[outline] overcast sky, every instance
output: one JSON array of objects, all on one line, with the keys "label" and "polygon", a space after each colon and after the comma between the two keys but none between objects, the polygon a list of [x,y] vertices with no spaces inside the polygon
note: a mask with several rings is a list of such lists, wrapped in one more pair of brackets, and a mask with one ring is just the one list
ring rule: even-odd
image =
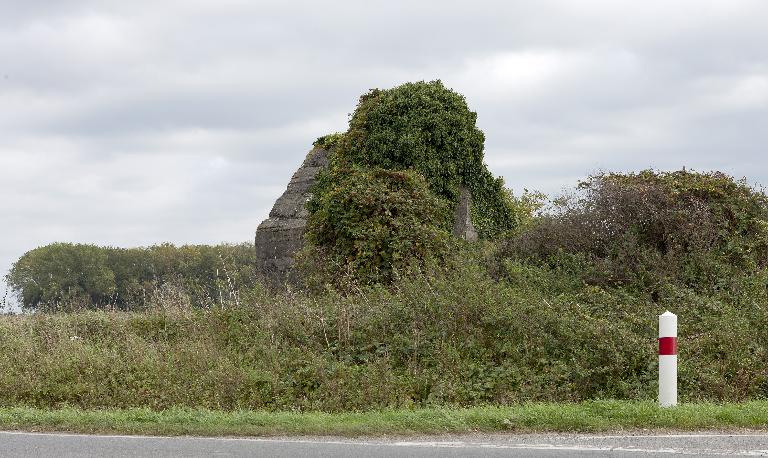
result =
[{"label": "overcast sky", "polygon": [[360,94],[373,87],[389,88],[407,81],[442,79],[446,85],[465,95],[486,135],[486,163],[518,193],[524,188],[555,194],[596,170],[680,169],[722,170],[755,183],[768,184],[768,2],[759,0],[619,1],[331,1],[180,0],[176,1],[0,0],[0,265],[1,274],[25,251],[59,240],[119,246],[249,241],[318,135],[343,130]]}]

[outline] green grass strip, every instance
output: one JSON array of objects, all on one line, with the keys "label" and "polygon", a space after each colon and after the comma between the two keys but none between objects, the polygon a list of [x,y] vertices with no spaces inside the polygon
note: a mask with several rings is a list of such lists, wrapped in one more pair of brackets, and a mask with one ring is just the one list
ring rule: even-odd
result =
[{"label": "green grass strip", "polygon": [[587,432],[650,429],[697,430],[708,429],[768,429],[768,401],[727,404],[697,403],[662,409],[652,402],[590,401],[576,404],[555,404],[539,403],[500,407],[438,408],[375,411],[350,413],[236,411],[230,412],[179,408],[157,411],[146,409],[106,410],[82,410],[71,408],[52,410],[18,407],[0,408],[0,429],[12,430],[164,435],[241,436],[309,435],[362,436],[485,432],[531,432],[544,431]]}]

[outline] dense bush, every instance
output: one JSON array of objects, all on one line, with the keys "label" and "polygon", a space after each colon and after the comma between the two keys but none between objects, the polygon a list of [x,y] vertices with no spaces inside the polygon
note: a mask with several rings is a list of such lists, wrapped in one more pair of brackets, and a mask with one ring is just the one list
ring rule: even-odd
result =
[{"label": "dense bush", "polygon": [[448,249],[450,221],[446,216],[447,202],[431,193],[425,180],[414,171],[393,171],[379,168],[335,167],[322,177],[318,188],[322,190],[309,203],[310,216],[307,227],[308,246],[300,256],[299,265],[306,282],[311,283],[313,279],[337,284],[343,278],[339,272],[354,272],[355,280],[360,283],[390,282],[398,270],[443,257]]},{"label": "dense bush", "polygon": [[722,173],[699,173],[687,171],[667,172],[644,171],[636,174],[603,174],[592,177],[580,185],[580,193],[555,202],[554,212],[541,218],[534,227],[507,241],[501,251],[501,259],[523,259],[563,268],[576,267],[570,271],[591,284],[606,286],[629,286],[655,296],[667,285],[677,285],[700,291],[713,291],[729,287],[731,279],[758,272],[768,265],[768,200],[764,194]]},{"label": "dense bush", "polygon": [[409,83],[387,90],[374,89],[362,96],[350,120],[348,132],[339,137],[328,137],[336,148],[331,162],[343,166],[350,164],[394,170],[412,169],[426,178],[432,192],[454,203],[458,200],[459,187],[463,185],[469,188],[473,197],[472,221],[482,237],[493,236],[514,227],[517,221],[501,179],[493,176],[483,162],[484,133],[476,127],[476,113],[470,111],[463,96],[447,88],[439,81]]},{"label": "dense bush", "polygon": [[[84,308],[141,308],[170,294],[176,294],[177,300],[189,302],[197,306],[237,302],[236,290],[239,286],[252,286],[255,263],[252,245],[225,245],[215,246],[189,245],[178,247],[169,244],[129,249],[66,243],[55,243],[28,251],[14,264],[6,279],[24,308],[42,311],[62,311]],[[183,296],[174,293],[183,290]]]},{"label": "dense bush", "polygon": [[360,283],[391,282],[393,273],[407,265],[424,263],[425,258],[439,258],[445,255],[446,239],[451,229],[450,223],[462,186],[468,188],[472,195],[471,219],[480,236],[484,238],[493,237],[519,226],[529,212],[527,206],[504,188],[502,179],[493,177],[483,162],[484,135],[476,126],[476,114],[470,111],[463,96],[435,82],[408,83],[388,90],[375,89],[362,96],[345,133],[329,135],[318,139],[314,144],[330,150],[330,165],[319,176],[308,207],[310,213],[307,236],[309,246],[302,255],[301,263],[306,271],[321,272],[328,278],[350,278]]},{"label": "dense bush", "polygon": [[369,287],[350,295],[269,295],[260,291],[244,292],[241,307],[175,308],[142,312],[85,312],[2,317],[0,330],[0,405],[167,408],[172,406],[337,411],[417,406],[507,404],[528,401],[572,401],[601,398],[654,400],[656,393],[656,315],[671,305],[680,317],[680,400],[742,400],[768,397],[768,334],[764,332],[768,317],[765,273],[744,278],[740,294],[709,298],[684,293],[654,306],[623,292],[582,285],[567,292],[558,292],[562,281],[555,270],[522,264],[515,270],[515,282],[496,282],[469,260],[465,267],[445,273],[427,272],[398,279],[394,288]]}]

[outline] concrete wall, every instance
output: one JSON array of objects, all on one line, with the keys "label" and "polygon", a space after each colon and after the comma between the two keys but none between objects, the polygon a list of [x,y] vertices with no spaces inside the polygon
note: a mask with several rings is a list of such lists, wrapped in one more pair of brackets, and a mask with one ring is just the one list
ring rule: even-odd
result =
[{"label": "concrete wall", "polygon": [[297,279],[292,269],[294,253],[303,247],[305,227],[308,215],[305,205],[310,196],[309,190],[314,183],[317,173],[328,165],[328,151],[315,146],[308,154],[304,162],[291,178],[286,190],[276,201],[267,219],[258,226],[255,238],[256,257],[260,276],[269,284],[280,287],[286,283],[297,284]]}]

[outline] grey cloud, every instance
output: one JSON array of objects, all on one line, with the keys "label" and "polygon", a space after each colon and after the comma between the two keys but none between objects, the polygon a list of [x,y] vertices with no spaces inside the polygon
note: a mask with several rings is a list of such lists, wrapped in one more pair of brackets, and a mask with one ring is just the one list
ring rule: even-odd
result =
[{"label": "grey cloud", "polygon": [[343,129],[359,95],[372,87],[389,87],[411,80],[439,78],[466,97],[486,135],[486,161],[517,193],[526,188],[555,193],[596,170],[676,169],[684,166],[701,170],[720,169],[758,183],[768,183],[768,163],[764,161],[768,115],[768,5],[758,0],[617,2],[612,0],[509,2],[479,0],[474,2],[316,1],[266,2],[243,0],[90,1],[76,0],[0,2],[0,215],[0,272],[26,250],[57,240],[131,246],[164,242],[198,243],[247,241],[317,136]]}]

